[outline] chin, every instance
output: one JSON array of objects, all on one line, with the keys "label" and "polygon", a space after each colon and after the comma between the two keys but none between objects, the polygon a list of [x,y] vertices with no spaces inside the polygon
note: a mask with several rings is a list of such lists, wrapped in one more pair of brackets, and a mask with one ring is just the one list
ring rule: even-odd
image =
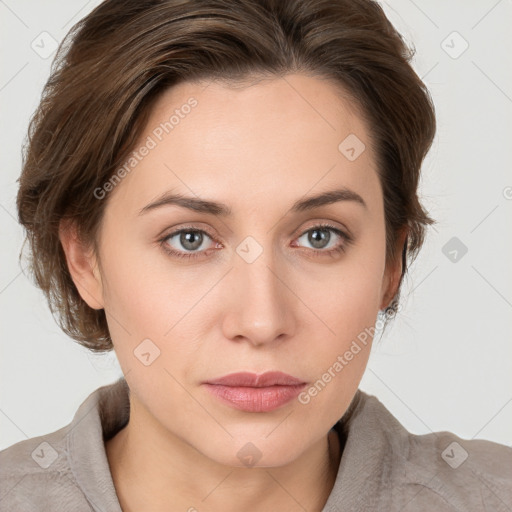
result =
[{"label": "chin", "polygon": [[196,447],[202,454],[220,464],[232,467],[243,468],[254,468],[277,467],[284,466],[291,463],[300,456],[301,452],[296,450],[302,446],[292,442],[292,437],[289,437],[289,442],[277,435],[271,440],[259,437],[230,438],[227,442],[222,443],[217,440],[212,440],[210,445],[202,448]]}]

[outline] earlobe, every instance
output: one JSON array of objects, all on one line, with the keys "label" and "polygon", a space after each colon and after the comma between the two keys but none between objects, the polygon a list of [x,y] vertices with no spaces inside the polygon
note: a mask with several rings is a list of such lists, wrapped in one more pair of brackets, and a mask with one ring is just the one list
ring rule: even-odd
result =
[{"label": "earlobe", "polygon": [[104,307],[101,277],[94,252],[91,248],[86,247],[84,243],[80,240],[77,234],[76,225],[72,221],[63,219],[60,223],[59,228],[59,238],[66,257],[67,266],[74,283],[82,299],[93,309],[101,309]]}]

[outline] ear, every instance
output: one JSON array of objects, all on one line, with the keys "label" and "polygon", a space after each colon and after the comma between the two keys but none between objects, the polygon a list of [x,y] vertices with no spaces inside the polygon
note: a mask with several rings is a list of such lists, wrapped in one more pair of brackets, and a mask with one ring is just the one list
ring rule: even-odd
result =
[{"label": "ear", "polygon": [[389,306],[396,294],[399,286],[403,271],[403,267],[402,256],[407,235],[409,230],[408,226],[405,226],[400,232],[396,242],[393,261],[387,263],[383,279],[382,287],[383,293],[380,308],[382,310]]},{"label": "ear", "polygon": [[104,307],[102,282],[96,257],[92,248],[86,247],[84,243],[79,239],[75,223],[68,219],[61,219],[59,226],[59,238],[65,254],[68,268],[74,283],[82,299],[93,309],[101,309]]}]

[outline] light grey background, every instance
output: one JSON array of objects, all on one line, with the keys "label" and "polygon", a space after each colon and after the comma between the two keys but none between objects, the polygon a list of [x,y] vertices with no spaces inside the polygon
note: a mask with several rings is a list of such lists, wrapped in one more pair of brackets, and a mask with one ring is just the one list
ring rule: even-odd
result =
[{"label": "light grey background", "polygon": [[[424,203],[439,224],[431,230],[424,247],[405,284],[401,312],[379,343],[375,345],[360,388],[377,396],[408,430],[419,434],[442,430],[451,431],[466,439],[481,438],[512,445],[512,265],[512,175],[511,171],[512,71],[511,0],[450,1],[394,0],[381,3],[391,20],[417,51],[414,66],[433,94],[439,127],[435,143],[424,165],[421,192]],[[93,9],[99,1],[71,0],[33,1],[23,0],[0,0],[0,37],[2,48],[0,83],[2,166],[0,190],[0,313],[1,317],[0,408],[0,449],[24,439],[53,431],[69,423],[79,404],[97,387],[114,381],[121,373],[114,356],[94,356],[64,335],[52,317],[41,292],[22,274],[18,259],[23,233],[16,220],[15,198],[21,165],[21,147],[28,125],[49,72],[53,39],[60,41],[74,23]],[[454,236],[469,249],[465,255],[450,241]]]}]

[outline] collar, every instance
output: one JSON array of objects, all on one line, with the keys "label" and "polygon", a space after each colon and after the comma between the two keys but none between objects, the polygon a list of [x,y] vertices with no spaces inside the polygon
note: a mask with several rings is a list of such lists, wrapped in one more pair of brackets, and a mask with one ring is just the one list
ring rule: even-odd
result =
[{"label": "collar", "polygon": [[358,389],[344,415],[333,427],[338,433],[342,450],[341,458],[334,486],[322,512],[339,512],[340,508],[354,512],[366,512],[372,510],[392,510],[393,483],[399,480],[398,472],[402,472],[400,461],[406,459],[409,453],[408,432],[377,398]]},{"label": "collar", "polygon": [[104,441],[111,437],[126,425],[129,419],[129,388],[125,379],[122,377],[112,384],[100,387],[90,394],[80,406],[73,419],[67,437],[66,449],[72,472],[79,486],[93,508],[94,512],[122,512],[115,489],[105,449]]}]

